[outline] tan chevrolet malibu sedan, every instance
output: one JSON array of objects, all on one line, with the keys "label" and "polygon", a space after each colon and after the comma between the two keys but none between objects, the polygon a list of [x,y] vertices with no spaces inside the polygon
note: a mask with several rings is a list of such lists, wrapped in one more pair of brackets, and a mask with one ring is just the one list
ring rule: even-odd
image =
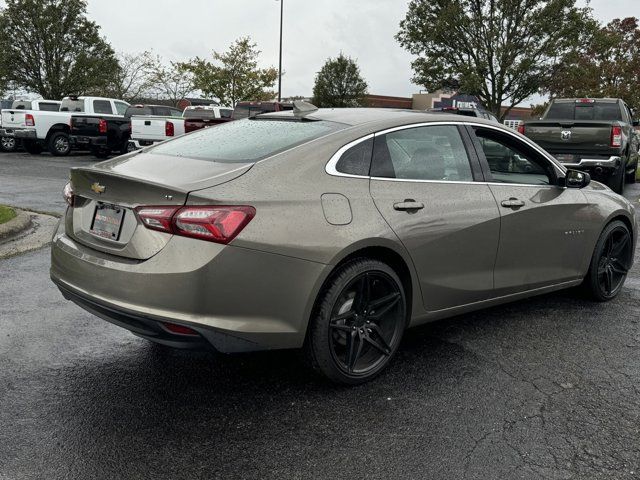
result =
[{"label": "tan chevrolet malibu sedan", "polygon": [[393,110],[365,109],[317,109],[302,103],[293,111],[267,114],[210,128],[92,166],[73,168],[64,193],[69,206],[53,238],[51,276],[65,297],[90,312],[151,341],[177,347],[210,346],[224,353],[269,349],[303,348],[312,367],[333,381],[354,384],[369,380],[386,367],[399,347],[406,328],[469,311],[580,285],[598,302],[618,296],[634,258],[636,223],[632,204],[581,172],[568,170],[529,139],[498,124],[475,118]]}]

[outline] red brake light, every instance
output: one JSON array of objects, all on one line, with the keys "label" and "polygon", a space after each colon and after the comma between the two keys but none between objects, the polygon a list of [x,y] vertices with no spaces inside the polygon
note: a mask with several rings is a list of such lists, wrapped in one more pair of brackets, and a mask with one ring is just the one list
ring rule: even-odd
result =
[{"label": "red brake light", "polygon": [[576,99],[576,103],[595,103],[595,99],[586,98]]},{"label": "red brake light", "polygon": [[203,207],[196,206],[192,207],[184,207],[175,215],[173,223],[176,234],[226,244],[233,240],[251,220],[255,215],[255,208],[248,206],[207,206]]},{"label": "red brake light", "polygon": [[182,335],[198,335],[198,332],[188,327],[182,325],[166,322],[162,322],[163,326],[172,333]]},{"label": "red brake light", "polygon": [[165,136],[169,137],[173,137],[175,133],[174,128],[174,126],[172,122],[166,121],[165,124]]},{"label": "red brake light", "polygon": [[619,126],[613,126],[611,130],[611,137],[610,146],[616,148],[618,148],[622,146],[622,128]]},{"label": "red brake light", "polygon": [[31,127],[35,126],[35,122],[34,118],[32,114],[26,114],[25,117],[25,122],[26,126],[31,126]]},{"label": "red brake light", "polygon": [[525,125],[522,123],[520,123],[517,128],[518,133],[519,133],[523,135],[525,134]]},{"label": "red brake light", "polygon": [[72,207],[74,206],[74,194],[73,187],[71,183],[72,182],[68,182],[63,189],[63,196],[67,204]]},{"label": "red brake light", "polygon": [[177,235],[211,241],[216,243],[227,244],[235,238],[253,218],[256,212],[255,208],[250,206],[189,206],[185,207],[165,206],[144,206],[137,209],[137,213],[143,224],[147,228]]},{"label": "red brake light", "polygon": [[145,227],[155,230],[171,233],[173,232],[171,220],[173,216],[180,207],[172,206],[151,206],[147,207],[138,207],[136,210],[138,215]]},{"label": "red brake light", "polygon": [[100,119],[99,122],[99,133],[107,133],[107,121],[103,119]]}]

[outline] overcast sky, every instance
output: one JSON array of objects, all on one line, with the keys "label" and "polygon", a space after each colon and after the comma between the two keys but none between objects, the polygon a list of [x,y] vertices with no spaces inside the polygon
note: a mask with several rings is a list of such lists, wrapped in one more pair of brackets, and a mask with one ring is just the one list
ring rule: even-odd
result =
[{"label": "overcast sky", "polygon": [[[315,75],[328,57],[334,57],[341,52],[358,60],[363,75],[369,84],[369,93],[385,95],[408,96],[419,91],[419,87],[411,83],[412,72],[410,66],[412,56],[403,50],[394,39],[400,21],[406,13],[408,0],[284,0],[283,68],[287,74],[283,77],[283,96],[311,95]],[[277,0],[88,0],[89,16],[101,26],[103,34],[117,51],[136,52],[152,49],[167,60],[183,60],[195,56],[209,56],[212,50],[223,51],[236,39],[242,36],[251,36],[262,52],[261,61],[263,66],[277,66],[280,4]],[[605,22],[620,16],[640,16],[640,0],[592,0],[591,5],[597,18]],[[586,0],[578,0],[583,6]]]}]

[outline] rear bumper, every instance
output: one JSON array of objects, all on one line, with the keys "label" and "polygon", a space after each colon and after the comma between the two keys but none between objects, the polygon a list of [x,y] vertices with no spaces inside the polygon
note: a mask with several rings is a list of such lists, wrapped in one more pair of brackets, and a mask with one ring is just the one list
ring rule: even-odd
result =
[{"label": "rear bumper", "polygon": [[[65,296],[89,312],[151,340],[176,346],[193,346],[199,343],[207,343],[224,353],[243,351],[302,347],[313,301],[329,267],[323,264],[237,247],[220,245],[182,237],[173,237],[159,253],[145,261],[129,260],[95,251],[72,240],[60,230],[53,237],[50,276]],[[160,322],[169,322],[187,326],[198,332],[201,338],[170,334]]]},{"label": "rear bumper", "polygon": [[131,139],[128,144],[132,145],[134,149],[141,149],[155,144],[160,143],[160,141],[144,140]]},{"label": "rear bumper", "polygon": [[71,135],[70,140],[71,144],[76,147],[83,147],[81,146],[90,147],[94,146],[103,147],[107,146],[107,136],[91,136],[75,135]]},{"label": "rear bumper", "polygon": [[579,162],[563,163],[564,166],[568,168],[582,169],[599,167],[602,168],[615,169],[622,164],[622,157],[618,156],[611,156],[608,158],[582,158]]},{"label": "rear bumper", "polygon": [[37,133],[35,130],[31,129],[15,128],[17,129],[4,128],[0,128],[0,136],[10,137],[14,137],[20,139],[37,140]]}]

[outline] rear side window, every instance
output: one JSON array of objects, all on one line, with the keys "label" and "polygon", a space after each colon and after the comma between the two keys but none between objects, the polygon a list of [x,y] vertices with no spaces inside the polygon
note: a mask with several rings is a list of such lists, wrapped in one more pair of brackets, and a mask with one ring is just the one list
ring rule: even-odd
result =
[{"label": "rear side window", "polygon": [[118,115],[123,115],[126,113],[128,106],[126,103],[116,101],[114,104]]},{"label": "rear side window", "polygon": [[220,112],[221,118],[231,118],[233,114],[233,109],[220,109]]},{"label": "rear side window", "polygon": [[60,105],[56,103],[39,103],[39,109],[42,111],[58,111],[60,107]]},{"label": "rear side window", "polygon": [[180,117],[181,117],[183,112],[177,109],[172,109],[171,107],[169,115],[171,116]]},{"label": "rear side window", "polygon": [[255,162],[339,130],[347,126],[336,122],[321,121],[247,120],[228,122],[212,128],[204,129],[182,137],[160,144],[149,151],[151,153],[181,157],[186,157],[225,163],[236,163]]},{"label": "rear side window", "polygon": [[113,113],[110,101],[106,100],[95,100],[94,99],[93,104],[94,113],[99,114],[113,114]]},{"label": "rear side window", "polygon": [[462,139],[456,126],[451,125],[443,126],[429,126],[403,129],[376,137],[375,141],[371,173],[371,177],[379,177],[412,180],[451,181],[473,181],[472,171],[467,153]]},{"label": "rear side window", "polygon": [[359,143],[343,153],[336,165],[336,170],[341,173],[362,176],[368,176],[369,172],[373,148],[373,138]]}]

